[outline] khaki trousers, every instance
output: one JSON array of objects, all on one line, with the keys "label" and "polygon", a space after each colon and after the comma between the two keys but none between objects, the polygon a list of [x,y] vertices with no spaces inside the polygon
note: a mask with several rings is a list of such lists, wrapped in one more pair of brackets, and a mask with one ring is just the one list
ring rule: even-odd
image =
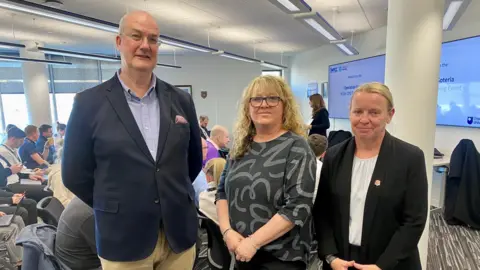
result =
[{"label": "khaki trousers", "polygon": [[177,254],[172,251],[169,246],[164,233],[160,230],[156,246],[152,254],[148,257],[142,260],[129,262],[119,262],[109,261],[100,257],[103,270],[191,270],[193,269],[196,253],[195,245],[189,249],[181,253]]}]

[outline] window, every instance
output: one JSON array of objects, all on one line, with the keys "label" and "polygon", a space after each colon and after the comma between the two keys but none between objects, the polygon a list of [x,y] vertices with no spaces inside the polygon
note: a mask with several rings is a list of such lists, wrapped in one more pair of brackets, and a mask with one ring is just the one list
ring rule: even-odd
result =
[{"label": "window", "polygon": [[14,124],[22,128],[29,124],[25,95],[24,97],[23,80],[23,76],[21,68],[21,63],[4,61],[6,62],[0,62],[0,90],[3,109],[0,115],[2,132],[7,124]]},{"label": "window", "polygon": [[104,82],[110,80],[121,67],[121,64],[116,62],[100,62],[102,78],[103,83]]},{"label": "window", "polygon": [[55,60],[63,60],[74,63],[70,66],[61,66],[51,65],[51,79],[53,79],[53,91],[54,95],[51,99],[51,106],[56,105],[56,117],[55,112],[54,108],[52,111],[53,119],[61,123],[67,124],[73,105],[75,94],[86,89],[94,87],[100,83],[99,62],[94,60],[57,56],[50,56],[50,59]]},{"label": "window", "polygon": [[2,94],[2,98],[3,110],[5,118],[5,122],[8,124],[13,124],[22,129],[26,127],[29,123],[28,111],[27,108],[26,99],[24,94]]},{"label": "window", "polygon": [[283,77],[283,71],[281,70],[263,70],[262,72],[262,76],[267,75],[282,77]]},{"label": "window", "polygon": [[68,123],[69,118],[73,105],[74,99],[76,94],[74,93],[61,93],[59,94],[55,94],[57,106],[57,111],[58,117],[57,121],[64,124]]}]

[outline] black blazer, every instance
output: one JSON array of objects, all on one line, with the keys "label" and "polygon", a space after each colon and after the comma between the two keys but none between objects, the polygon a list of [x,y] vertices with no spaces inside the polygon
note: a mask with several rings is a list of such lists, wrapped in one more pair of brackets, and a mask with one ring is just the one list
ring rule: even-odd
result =
[{"label": "black blazer", "polygon": [[[157,156],[155,160],[151,155],[126,100],[123,88],[116,74],[112,79],[93,88],[77,94],[68,124],[64,145],[62,165],[62,174],[64,185],[83,201],[94,209],[96,228],[96,239],[99,256],[110,261],[133,261],[143,259],[151,255],[157,242],[160,227],[164,232],[170,247],[177,254],[195,245],[198,225],[192,183],[202,168],[202,151],[197,119],[193,101],[190,95],[158,79],[155,90],[158,96],[160,111],[160,127]],[[183,116],[188,123],[176,123],[176,116]]]},{"label": "black blazer", "polygon": [[321,135],[326,136],[327,132],[325,131],[330,128],[329,115],[329,114],[326,108],[322,108],[317,112],[315,114],[312,118],[313,119],[310,125],[312,126],[309,132],[309,135],[313,134],[317,134]]},{"label": "black blazer", "polygon": [[[421,270],[421,265],[417,245],[424,229],[428,212],[428,190],[424,154],[419,148],[394,137],[386,132],[368,190],[365,206],[361,247],[364,260],[357,262],[363,264],[375,264],[383,270]],[[314,207],[313,214],[317,239],[319,243],[319,256],[323,259],[325,255],[333,254],[343,259],[349,260],[349,235],[350,201],[352,169],[355,150],[355,137],[352,138],[327,150],[322,168],[319,187]],[[374,185],[377,180],[381,180],[380,185]],[[330,269],[328,264],[323,269]]]}]

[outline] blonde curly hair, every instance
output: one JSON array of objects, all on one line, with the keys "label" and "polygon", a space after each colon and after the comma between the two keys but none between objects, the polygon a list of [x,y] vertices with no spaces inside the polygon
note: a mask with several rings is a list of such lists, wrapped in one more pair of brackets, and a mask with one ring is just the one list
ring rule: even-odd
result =
[{"label": "blonde curly hair", "polygon": [[298,104],[295,100],[291,89],[283,79],[277,76],[264,75],[266,76],[259,76],[252,81],[243,92],[238,114],[233,133],[234,137],[233,146],[230,152],[231,159],[238,159],[244,156],[249,149],[254,136],[257,133],[249,112],[250,99],[254,94],[261,93],[268,89],[274,90],[281,100],[283,105],[283,129],[290,131],[301,136],[306,137],[306,132]]}]

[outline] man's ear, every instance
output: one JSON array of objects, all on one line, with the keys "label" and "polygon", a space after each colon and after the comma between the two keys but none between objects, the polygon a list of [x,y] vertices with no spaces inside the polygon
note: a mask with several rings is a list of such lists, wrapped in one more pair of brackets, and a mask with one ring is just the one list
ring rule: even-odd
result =
[{"label": "man's ear", "polygon": [[120,35],[117,35],[116,38],[116,48],[119,52],[119,48],[121,45],[122,40],[120,36]]}]

